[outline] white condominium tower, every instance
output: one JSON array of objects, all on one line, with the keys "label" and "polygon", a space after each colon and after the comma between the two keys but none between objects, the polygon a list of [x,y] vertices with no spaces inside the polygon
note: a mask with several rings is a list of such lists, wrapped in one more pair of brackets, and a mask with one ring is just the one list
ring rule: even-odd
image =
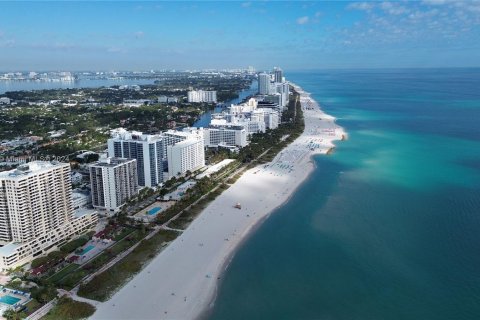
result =
[{"label": "white condominium tower", "polygon": [[188,102],[199,102],[216,103],[217,101],[217,92],[215,91],[209,91],[197,90],[195,91],[188,91],[187,95],[188,99]]},{"label": "white condominium tower", "polygon": [[[191,139],[203,140],[203,128],[184,128],[182,131],[170,130],[154,135],[147,135],[134,131],[128,131],[122,128],[111,130],[112,137],[108,141],[108,153],[109,157],[118,157],[123,158],[136,159],[138,179],[138,185],[150,187],[155,187],[159,184],[169,179],[173,175],[167,173],[169,167],[167,151],[167,147],[172,146],[180,142]],[[202,154],[204,159],[204,150]]]},{"label": "white condominium tower", "polygon": [[205,166],[204,134],[203,128],[197,128],[189,127],[184,129],[181,131],[169,130],[162,133],[164,140],[164,144],[166,149],[169,178],[179,175],[183,175],[188,171],[193,171]]},{"label": "white condominium tower", "polygon": [[26,262],[30,259],[63,242],[72,236],[95,226],[97,219],[96,212],[85,210],[74,211],[73,207],[70,177],[70,165],[66,163],[35,161],[20,166],[16,169],[0,173],[0,246],[0,269],[10,268]]},{"label": "white condominium tower", "polygon": [[178,175],[182,175],[188,171],[194,171],[204,166],[205,164],[204,136],[203,130],[198,130],[198,134],[189,134],[187,138],[184,140],[168,146],[167,150],[168,162],[168,168],[169,176],[173,177]]},{"label": "white condominium tower", "polygon": [[115,158],[107,158],[107,159],[97,162],[89,166],[90,173],[92,200],[92,205],[96,208],[107,211],[111,213],[115,213],[119,211],[123,205],[127,202],[129,198],[137,194],[138,189],[137,176],[137,167],[135,159]]},{"label": "white condominium tower", "polygon": [[48,162],[34,162],[19,167],[15,170],[1,173],[0,178],[1,189],[0,198],[0,239],[3,243],[13,241],[18,243],[43,234],[47,231],[61,225],[70,219],[74,213],[71,198],[70,167],[67,163],[55,165]]},{"label": "white condominium tower", "polygon": [[163,163],[166,158],[166,149],[162,135],[149,135],[134,131],[128,131],[122,128],[118,128],[111,131],[112,138],[108,139],[108,157],[114,157],[136,159],[137,163],[138,185],[145,186],[153,188],[165,180],[163,174],[165,165]]}]

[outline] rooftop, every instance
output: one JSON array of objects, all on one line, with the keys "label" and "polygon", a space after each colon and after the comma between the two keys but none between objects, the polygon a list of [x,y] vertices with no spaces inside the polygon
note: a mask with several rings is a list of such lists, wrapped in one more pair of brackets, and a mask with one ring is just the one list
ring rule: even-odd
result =
[{"label": "rooftop", "polygon": [[74,216],[75,218],[79,218],[86,215],[97,213],[97,211],[93,209],[81,208],[74,210]]},{"label": "rooftop", "polygon": [[136,161],[136,159],[132,159],[122,158],[113,157],[111,158],[101,159],[101,160],[97,162],[90,165],[89,167],[115,167],[129,162]]},{"label": "rooftop", "polygon": [[0,256],[7,256],[7,257],[15,253],[17,249],[23,245],[23,243],[19,243],[11,242],[0,248]]},{"label": "rooftop", "polygon": [[8,171],[0,172],[0,179],[10,179],[21,178],[35,175],[44,171],[47,171],[53,168],[57,168],[59,167],[66,166],[70,167],[68,163],[63,163],[56,161],[35,161],[19,165],[17,168]]}]

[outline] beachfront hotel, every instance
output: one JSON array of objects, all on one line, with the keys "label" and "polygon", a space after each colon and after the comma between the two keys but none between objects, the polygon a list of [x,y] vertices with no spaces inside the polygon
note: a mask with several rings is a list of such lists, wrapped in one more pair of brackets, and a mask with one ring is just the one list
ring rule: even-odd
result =
[{"label": "beachfront hotel", "polygon": [[168,162],[168,170],[170,178],[175,176],[179,176],[184,174],[188,171],[192,172],[205,166],[205,157],[204,142],[203,129],[200,135],[190,135],[189,138],[175,144],[168,146],[167,150]]},{"label": "beachfront hotel", "polygon": [[135,159],[117,158],[108,158],[89,165],[91,186],[92,202],[93,207],[101,210],[107,212],[107,215],[117,213],[125,203],[132,197],[136,195],[138,191],[137,172],[137,165]]},{"label": "beachfront hotel", "polygon": [[204,128],[204,134],[205,146],[210,147],[245,147],[248,143],[247,132],[244,126],[238,125],[231,125],[229,126],[224,126]]},{"label": "beachfront hotel", "polygon": [[267,129],[276,129],[280,125],[282,112],[288,104],[290,92],[290,84],[284,80],[283,71],[279,68],[274,68],[273,73],[267,73],[263,72],[258,74],[259,90],[259,95],[255,96],[240,104],[232,104],[225,111],[213,115],[208,128],[204,128],[205,146],[214,148],[221,147],[229,148],[244,147],[249,144],[248,137],[256,133],[265,133]]},{"label": "beachfront hotel", "polygon": [[259,95],[264,96],[264,100],[275,102],[283,109],[288,105],[289,100],[289,96],[290,86],[288,82],[284,80],[283,71],[279,68],[274,68],[273,74],[265,73],[258,73]]},{"label": "beachfront hotel", "polygon": [[164,175],[164,166],[163,162],[166,156],[164,152],[164,140],[162,136],[158,135],[150,135],[135,131],[128,131],[123,128],[118,128],[111,131],[111,137],[108,141],[108,153],[109,157],[136,159],[138,180],[138,185],[153,188],[165,180]]},{"label": "beachfront hotel", "polygon": [[35,257],[63,243],[73,236],[95,227],[98,219],[96,211],[83,209],[73,210],[72,194],[70,178],[70,165],[66,163],[35,161],[18,166],[18,168],[0,173],[0,246],[0,269],[4,270],[18,266],[28,262]]},{"label": "beachfront hotel", "polygon": [[[182,164],[171,163],[171,161],[177,161],[178,155],[168,157],[168,148],[187,140],[191,140],[202,141],[203,146],[204,133],[202,128],[185,128],[181,131],[174,130],[170,130],[154,135],[150,135],[135,131],[128,131],[122,128],[111,130],[111,137],[108,141],[108,153],[109,157],[114,157],[136,159],[138,181],[138,185],[153,188],[157,187],[160,183],[164,182],[179,172],[182,174],[189,170],[196,169],[199,164],[204,162],[204,150],[193,153],[183,152],[184,156],[190,156],[193,158],[184,160],[195,165],[188,165],[189,169],[183,170]],[[179,146],[178,148],[170,149],[176,152],[183,148]]]}]

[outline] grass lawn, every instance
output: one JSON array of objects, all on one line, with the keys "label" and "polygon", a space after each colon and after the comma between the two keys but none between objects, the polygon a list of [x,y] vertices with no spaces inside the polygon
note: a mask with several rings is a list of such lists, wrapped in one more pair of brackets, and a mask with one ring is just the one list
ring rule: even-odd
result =
[{"label": "grass lawn", "polygon": [[142,240],[142,243],[124,258],[112,267],[93,278],[89,283],[80,286],[78,294],[80,296],[100,301],[105,301],[118,289],[131,279],[131,277],[137,273],[152,259],[163,249],[162,244],[171,241],[177,237],[179,233],[169,230],[161,230],[151,238],[147,240]]},{"label": "grass lawn", "polygon": [[136,230],[132,228],[126,228],[119,234],[114,236],[114,241],[119,241],[134,231]]},{"label": "grass lawn", "polygon": [[41,320],[56,320],[60,319],[65,320],[72,320],[83,319],[87,318],[92,315],[95,311],[95,307],[87,303],[72,300],[71,298],[65,297],[61,297],[58,302]]},{"label": "grass lawn", "polygon": [[72,263],[67,266],[51,276],[47,280],[52,281],[50,282],[56,283],[64,277],[70,273],[71,273],[78,269],[80,267],[76,264]]},{"label": "grass lawn", "polygon": [[43,305],[37,301],[38,300],[32,299],[24,306],[26,306],[26,310],[25,311],[27,315],[29,315],[35,311]]},{"label": "grass lawn", "polygon": [[82,266],[74,270],[76,272],[70,272],[59,278],[58,285],[64,289],[69,290],[73,288],[86,276],[91,273],[97,270],[107,263],[112,259],[118,254],[122,252],[136,243],[145,235],[139,230],[135,230],[128,235],[129,241],[126,237],[111,247],[107,249],[96,257]]}]

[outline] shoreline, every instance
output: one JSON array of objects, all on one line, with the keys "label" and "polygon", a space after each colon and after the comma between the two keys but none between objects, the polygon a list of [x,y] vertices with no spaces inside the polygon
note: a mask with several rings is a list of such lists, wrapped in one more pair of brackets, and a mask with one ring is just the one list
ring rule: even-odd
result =
[{"label": "shoreline", "polygon": [[[248,170],[232,185],[206,207],[190,226],[128,283],[118,291],[107,301],[98,305],[97,310],[91,319],[203,319],[209,315],[215,303],[219,285],[236,252],[255,230],[277,209],[285,204],[293,195],[300,185],[304,183],[316,166],[312,156],[320,154],[327,154],[334,146],[333,141],[342,140],[346,134],[343,129],[335,123],[335,118],[323,112],[310,95],[298,86],[291,84],[299,94],[305,122],[304,131],[296,140],[280,151],[271,163],[259,165]],[[242,209],[234,208],[234,204],[240,202]]]},{"label": "shoreline", "polygon": [[[236,253],[246,241],[248,241],[255,231],[260,228],[263,223],[277,210],[286,204],[293,196],[296,190],[298,189],[304,184],[316,167],[315,162],[312,161],[312,165],[311,170],[308,171],[305,178],[289,195],[285,200],[276,207],[262,217],[262,218],[249,228],[248,232],[245,235],[228,256],[224,263],[221,267],[221,271],[218,275],[219,278],[216,284],[209,303],[205,307],[203,311],[199,315],[194,318],[197,320],[206,320],[212,312],[217,298],[218,290],[223,280],[223,276],[227,270]],[[332,148],[325,154],[328,155],[328,153]],[[309,158],[312,159],[314,155]]]}]

